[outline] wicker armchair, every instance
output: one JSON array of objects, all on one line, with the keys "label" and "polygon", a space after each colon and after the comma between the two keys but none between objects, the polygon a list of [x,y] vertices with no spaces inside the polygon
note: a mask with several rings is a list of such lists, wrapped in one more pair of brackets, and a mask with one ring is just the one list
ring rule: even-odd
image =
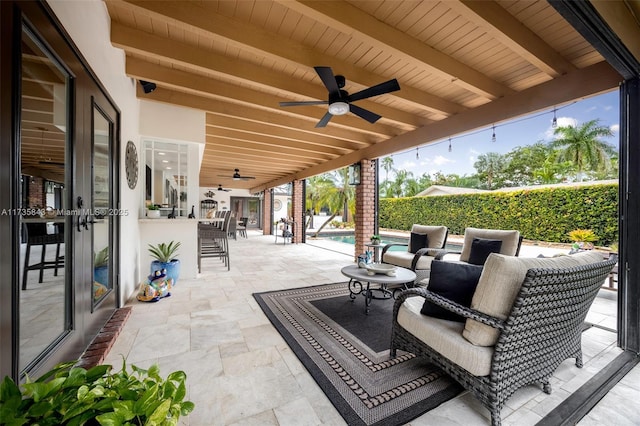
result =
[{"label": "wicker armchair", "polygon": [[465,229],[462,248],[460,252],[455,252],[442,250],[435,254],[435,259],[440,260],[447,260],[443,257],[448,254],[459,254],[459,261],[464,262],[469,262],[472,251],[472,247],[476,238],[483,239],[499,240],[502,242],[499,253],[512,256],[518,256],[523,238],[517,230],[500,230],[492,229],[472,228],[470,227]]},{"label": "wicker armchair", "polygon": [[[416,273],[415,284],[429,277],[431,261],[438,255],[443,255],[447,253],[444,249],[447,240],[448,232],[448,228],[444,226],[429,226],[414,224],[411,230],[412,233],[417,234],[426,235],[428,239],[427,247],[421,248],[412,253],[410,244],[394,243],[388,244],[383,247],[381,258],[382,262],[410,269]],[[403,246],[407,247],[407,251],[388,251],[392,246]]]},{"label": "wicker armchair", "polygon": [[[575,358],[577,367],[582,367],[581,337],[583,323],[589,308],[602,284],[616,263],[615,257],[605,261],[599,253],[582,253],[550,259],[519,258],[495,254],[489,255],[469,309],[422,288],[416,288],[402,291],[394,305],[391,356],[395,357],[397,350],[407,351],[426,358],[440,367],[474,395],[490,412],[492,425],[501,425],[500,411],[506,400],[521,387],[538,382],[542,383],[544,393],[552,392],[549,380],[556,368],[566,359]],[[504,283],[508,281],[522,283],[514,286],[515,297],[507,293],[504,298],[509,300],[508,315],[489,315],[483,303],[490,286],[496,278]],[[466,323],[439,319],[420,314],[420,309],[425,299],[466,318]],[[473,336],[469,326],[489,327],[488,341]]]}]

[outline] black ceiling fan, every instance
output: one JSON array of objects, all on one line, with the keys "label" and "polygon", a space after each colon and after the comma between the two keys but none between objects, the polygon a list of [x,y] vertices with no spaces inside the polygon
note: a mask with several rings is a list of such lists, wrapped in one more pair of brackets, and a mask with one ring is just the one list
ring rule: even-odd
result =
[{"label": "black ceiling fan", "polygon": [[[234,169],[234,174],[232,175],[232,179],[235,180],[248,180],[255,179],[255,177],[251,176],[241,176],[238,168]],[[230,177],[227,175],[220,175],[218,176],[225,177]]]},{"label": "black ceiling fan", "polygon": [[320,78],[328,91],[328,100],[324,101],[279,102],[281,107],[308,105],[317,105],[328,104],[328,111],[315,126],[316,128],[325,127],[333,115],[343,115],[351,112],[371,123],[375,123],[381,116],[356,105],[352,104],[352,102],[395,91],[400,90],[400,86],[396,79],[390,80],[368,88],[350,95],[348,92],[342,89],[345,85],[345,77],[341,75],[334,75],[331,67],[318,66],[314,68]]},{"label": "black ceiling fan", "polygon": [[219,191],[223,191],[228,192],[232,190],[223,188],[221,184],[219,184],[217,190]]}]

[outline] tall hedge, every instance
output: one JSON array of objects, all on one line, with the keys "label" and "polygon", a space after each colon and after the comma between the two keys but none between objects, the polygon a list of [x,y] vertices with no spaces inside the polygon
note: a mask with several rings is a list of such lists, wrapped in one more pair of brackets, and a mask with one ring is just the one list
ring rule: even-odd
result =
[{"label": "tall hedge", "polygon": [[605,246],[618,241],[618,184],[613,184],[586,186],[536,189],[507,192],[385,199],[380,199],[379,212],[379,224],[381,228],[404,230],[410,230],[412,224],[435,225],[446,225],[450,234],[462,235],[466,227],[497,229],[518,229],[525,239],[552,242],[570,242],[567,233],[575,229],[591,229],[598,238],[597,245]]}]

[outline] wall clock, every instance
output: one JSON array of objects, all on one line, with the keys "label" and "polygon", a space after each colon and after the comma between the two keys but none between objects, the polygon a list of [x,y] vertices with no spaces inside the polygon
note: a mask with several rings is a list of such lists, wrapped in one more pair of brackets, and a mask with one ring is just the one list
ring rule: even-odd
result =
[{"label": "wall clock", "polygon": [[274,203],[274,209],[275,211],[279,211],[282,207],[282,202],[279,200],[275,200]]},{"label": "wall clock", "polygon": [[138,177],[138,156],[137,151],[135,145],[132,141],[128,141],[126,148],[125,160],[126,176],[128,185],[130,189],[135,189],[137,183]]}]

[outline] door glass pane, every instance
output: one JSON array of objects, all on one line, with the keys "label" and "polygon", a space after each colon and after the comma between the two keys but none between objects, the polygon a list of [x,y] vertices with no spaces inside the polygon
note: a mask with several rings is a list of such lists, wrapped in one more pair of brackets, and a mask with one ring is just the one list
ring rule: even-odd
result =
[{"label": "door glass pane", "polygon": [[112,132],[111,122],[103,115],[99,109],[94,108],[93,115],[93,151],[92,174],[93,183],[92,212],[89,212],[88,221],[92,221],[94,262],[93,266],[94,274],[92,291],[94,305],[98,303],[113,287],[110,246],[109,233],[114,212],[111,205],[111,192],[110,159]]},{"label": "door glass pane", "polygon": [[19,332],[20,342],[19,367],[22,372],[36,360],[68,329],[70,316],[66,315],[68,283],[68,265],[65,258],[66,234],[69,228],[65,212],[69,208],[66,193],[68,178],[68,168],[66,164],[68,109],[68,87],[69,76],[31,32],[25,27],[22,32],[21,101],[20,143],[21,207],[16,213],[20,219],[20,319]]}]

